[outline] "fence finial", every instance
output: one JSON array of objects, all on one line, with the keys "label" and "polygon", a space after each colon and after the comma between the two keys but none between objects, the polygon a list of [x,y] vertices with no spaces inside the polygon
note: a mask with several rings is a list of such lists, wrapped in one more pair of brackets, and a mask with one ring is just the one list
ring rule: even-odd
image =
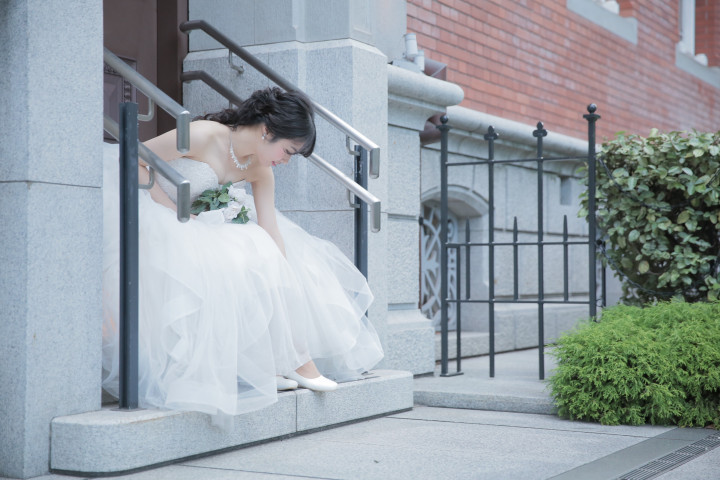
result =
[{"label": "fence finial", "polygon": [[537,129],[533,132],[533,136],[537,138],[547,136],[547,131],[544,127],[543,122],[538,121],[537,125]]},{"label": "fence finial", "polygon": [[484,135],[484,139],[487,140],[493,140],[498,139],[499,135],[495,130],[493,126],[489,126],[487,130],[487,134]]}]

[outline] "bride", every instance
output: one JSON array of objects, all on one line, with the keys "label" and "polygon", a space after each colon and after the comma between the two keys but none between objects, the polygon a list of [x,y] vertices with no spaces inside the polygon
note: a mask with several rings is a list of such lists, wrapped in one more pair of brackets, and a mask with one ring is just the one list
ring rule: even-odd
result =
[{"label": "bride", "polygon": [[[214,415],[237,415],[267,406],[277,400],[277,390],[303,387],[318,391],[334,391],[337,381],[356,379],[384,356],[376,332],[365,316],[373,297],[364,278],[335,245],[310,235],[275,210],[273,167],[288,163],[293,155],[310,156],[316,143],[312,103],[300,92],[271,88],[257,91],[238,108],[206,115],[190,124],[190,151],[182,156],[176,150],[176,132],[172,130],[144,143],[190,181],[192,200],[208,189],[217,189],[230,182],[237,206],[244,206],[250,220],[245,224],[225,223],[236,211],[202,213],[185,224],[176,221],[175,188],[159,176],[152,189],[139,191],[139,406],[199,411]],[[119,246],[117,146],[106,145],[104,172],[103,359],[103,388],[114,396],[118,395]],[[140,167],[140,181],[147,184],[148,170]],[[246,182],[252,187],[252,196],[244,192]]]}]

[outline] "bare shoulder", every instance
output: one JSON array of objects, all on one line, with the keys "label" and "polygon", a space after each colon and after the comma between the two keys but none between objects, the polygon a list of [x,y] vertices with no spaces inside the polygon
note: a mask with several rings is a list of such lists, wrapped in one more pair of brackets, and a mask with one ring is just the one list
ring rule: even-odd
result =
[{"label": "bare shoulder", "polygon": [[203,120],[198,120],[190,123],[190,134],[191,148],[193,142],[206,154],[207,150],[216,148],[225,142],[228,134],[228,127],[218,122]]},{"label": "bare shoulder", "polygon": [[216,135],[222,132],[227,132],[228,127],[218,122],[207,120],[196,120],[190,123],[191,130],[204,135]]},{"label": "bare shoulder", "polygon": [[145,145],[166,161],[183,156],[201,160],[211,151],[217,147],[219,139],[223,138],[227,131],[227,127],[219,123],[210,121],[200,120],[190,123],[190,150],[185,153],[178,152],[176,144],[177,138],[177,131],[174,129],[144,142]]}]

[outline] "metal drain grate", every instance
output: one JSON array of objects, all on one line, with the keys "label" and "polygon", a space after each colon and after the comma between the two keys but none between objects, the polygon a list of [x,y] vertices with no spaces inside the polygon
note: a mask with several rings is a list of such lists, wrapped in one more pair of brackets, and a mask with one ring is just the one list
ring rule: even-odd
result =
[{"label": "metal drain grate", "polygon": [[707,438],[694,443],[696,445],[704,447],[709,450],[714,448],[720,445],[720,434],[715,434],[707,437]]},{"label": "metal drain grate", "polygon": [[719,446],[720,446],[720,433],[713,433],[704,438],[653,461],[646,464],[620,476],[617,480],[649,480],[656,477],[689,461]]}]

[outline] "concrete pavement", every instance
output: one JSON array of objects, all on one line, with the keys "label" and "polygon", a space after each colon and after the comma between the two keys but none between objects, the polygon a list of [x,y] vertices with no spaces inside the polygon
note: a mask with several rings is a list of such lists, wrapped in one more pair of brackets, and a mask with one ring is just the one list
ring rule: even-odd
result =
[{"label": "concrete pavement", "polygon": [[[549,399],[544,382],[538,381],[537,350],[499,354],[496,363],[496,379],[488,378],[487,356],[463,361],[464,375],[450,378],[426,377],[415,379],[416,407],[410,411],[258,445],[119,477],[126,480],[329,479],[516,479],[597,480],[619,478],[677,480],[720,479],[720,448],[714,448],[713,437],[720,445],[719,431],[706,429],[682,429],[660,426],[610,426],[565,420],[549,414],[522,412],[523,407],[533,408],[534,403],[546,404]],[[444,397],[447,407],[416,405],[423,397],[438,404]],[[39,478],[43,480],[68,480],[75,477],[51,475]]]}]

